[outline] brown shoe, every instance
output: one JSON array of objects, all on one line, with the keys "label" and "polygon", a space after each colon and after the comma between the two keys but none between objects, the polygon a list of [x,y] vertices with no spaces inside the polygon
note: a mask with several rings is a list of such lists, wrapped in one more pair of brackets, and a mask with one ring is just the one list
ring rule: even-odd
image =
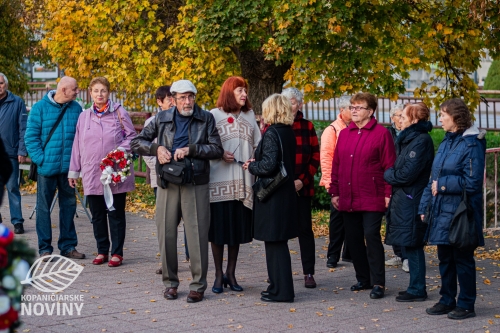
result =
[{"label": "brown shoe", "polygon": [[187,302],[190,303],[194,303],[202,301],[204,296],[204,292],[202,292],[190,291],[189,295],[187,297]]},{"label": "brown shoe", "polygon": [[[40,257],[41,258],[50,256],[53,253],[47,252],[45,252],[41,254]],[[43,260],[43,262],[47,262],[49,261],[49,258],[45,258],[41,260]],[[51,262],[52,260],[52,259],[50,260]]]},{"label": "brown shoe", "polygon": [[178,298],[177,292],[177,288],[170,287],[172,288],[167,288],[164,292],[164,298],[166,298],[168,300],[174,300]]},{"label": "brown shoe", "polygon": [[305,275],[304,279],[305,283],[305,287],[308,288],[316,288],[316,286],[317,286],[315,281],[313,275],[309,274],[307,275]]},{"label": "brown shoe", "polygon": [[162,268],[160,268],[156,270],[155,273],[161,275],[162,273]]},{"label": "brown shoe", "polygon": [[85,254],[79,252],[75,249],[69,252],[62,256],[69,258],[74,259],[85,259]]}]

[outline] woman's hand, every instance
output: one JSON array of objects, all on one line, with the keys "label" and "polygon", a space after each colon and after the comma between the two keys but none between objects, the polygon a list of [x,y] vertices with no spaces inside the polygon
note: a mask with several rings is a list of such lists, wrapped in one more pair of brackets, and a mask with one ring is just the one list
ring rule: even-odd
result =
[{"label": "woman's hand", "polygon": [[385,198],[385,208],[388,208],[390,202],[390,198],[386,197]]},{"label": "woman's hand", "polygon": [[432,182],[432,186],[431,188],[433,197],[434,195],[435,197],[438,193],[437,185],[438,186],[437,180],[435,180]]},{"label": "woman's hand", "polygon": [[250,159],[242,165],[242,168],[245,170],[247,170],[249,166],[250,163],[255,161],[255,159]]},{"label": "woman's hand", "polygon": [[303,185],[302,181],[298,179],[297,178],[294,182],[295,187],[295,191],[298,192],[301,188],[302,190]]},{"label": "woman's hand", "polygon": [[222,159],[227,163],[233,163],[234,161],[234,154],[228,151],[224,151],[224,153]]},{"label": "woman's hand", "polygon": [[424,221],[425,217],[425,215],[423,214],[420,215],[422,221]]},{"label": "woman's hand", "polygon": [[170,162],[171,158],[171,153],[163,146],[159,146],[157,152],[157,154],[158,160],[160,164],[165,164]]},{"label": "woman's hand", "polygon": [[334,207],[334,208],[338,210],[339,200],[339,196],[334,196],[336,197],[332,197],[331,202]]},{"label": "woman's hand", "polygon": [[75,187],[77,184],[78,179],[74,178],[68,178],[69,186],[73,188],[75,188]]}]

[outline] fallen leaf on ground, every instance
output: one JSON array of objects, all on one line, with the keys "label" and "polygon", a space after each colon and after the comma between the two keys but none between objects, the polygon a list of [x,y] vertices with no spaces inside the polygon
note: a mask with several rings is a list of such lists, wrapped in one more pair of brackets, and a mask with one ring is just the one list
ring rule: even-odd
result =
[{"label": "fallen leaf on ground", "polygon": [[290,310],[288,311],[292,312],[296,312],[296,309],[294,308],[290,308]]},{"label": "fallen leaf on ground", "polygon": [[488,279],[484,279],[483,282],[484,284],[489,285],[491,284],[491,281]]}]

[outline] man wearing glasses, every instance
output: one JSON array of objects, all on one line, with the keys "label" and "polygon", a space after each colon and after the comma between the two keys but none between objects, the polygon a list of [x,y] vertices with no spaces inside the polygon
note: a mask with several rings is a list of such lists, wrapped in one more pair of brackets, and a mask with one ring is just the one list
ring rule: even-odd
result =
[{"label": "man wearing glasses", "polygon": [[[187,240],[189,246],[192,278],[187,302],[192,303],[202,301],[207,287],[208,253],[208,232],[210,224],[209,185],[210,159],[221,159],[224,152],[212,114],[201,109],[195,103],[197,90],[190,80],[180,80],[173,83],[170,89],[174,102],[174,106],[156,116],[131,143],[132,150],[141,155],[157,157],[157,180],[158,184],[156,220],[162,263],[162,274],[163,282],[166,287],[164,297],[169,300],[177,299],[177,290],[179,285],[177,249],[177,226],[181,216],[184,221]],[[166,180],[164,164],[168,169],[174,162],[184,161],[183,165],[189,169],[184,173],[192,173],[192,177],[186,178],[179,184]],[[158,137],[158,144],[152,141]]]}]

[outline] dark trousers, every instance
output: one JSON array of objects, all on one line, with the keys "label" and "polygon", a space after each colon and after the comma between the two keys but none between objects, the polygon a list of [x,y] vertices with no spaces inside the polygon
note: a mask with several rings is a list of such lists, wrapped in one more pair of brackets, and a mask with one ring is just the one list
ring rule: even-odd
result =
[{"label": "dark trousers", "polygon": [[353,212],[351,213],[343,212],[344,224],[348,248],[353,260],[357,281],[365,285],[378,285],[385,286],[384,248],[382,244],[380,232],[383,213],[379,212]]},{"label": "dark trousers", "polygon": [[61,255],[65,255],[75,249],[78,244],[74,221],[74,217],[76,210],[76,200],[75,189],[70,187],[68,181],[67,174],[60,174],[52,176],[43,176],[38,174],[37,182],[36,229],[38,238],[39,254],[48,253],[53,253],[52,240],[52,233],[50,207],[55,195],[57,187],[59,206],[59,234],[58,245]]},{"label": "dark trousers", "polygon": [[269,293],[269,298],[277,301],[289,301],[294,299],[294,292],[292,272],[290,253],[287,241],[279,241],[277,242],[265,242],[266,260],[269,279],[270,283],[267,290]]},{"label": "dark trousers", "polygon": [[407,291],[410,294],[420,296],[426,296],[426,281],[425,277],[426,273],[426,268],[424,248],[423,246],[419,246],[415,247],[400,247],[404,250],[407,257],[409,266],[410,282]]},{"label": "dark trousers", "polygon": [[406,255],[405,248],[404,246],[394,245],[392,246],[394,254],[400,258],[404,261],[404,260],[408,259],[408,256]]},{"label": "dark trousers", "polygon": [[[92,222],[94,234],[97,244],[98,254],[108,255],[110,247],[110,236],[111,238],[111,255],[115,254],[123,256],[123,249],[125,237],[126,223],[125,211],[126,197],[126,193],[121,193],[117,194],[113,194],[113,203],[114,211],[108,211],[103,195],[88,195],[87,197],[92,217]],[[109,234],[108,231],[108,219],[109,221]]]},{"label": "dark trousers", "polygon": [[[441,298],[439,302],[448,306],[457,306],[469,310],[474,310],[474,306],[476,298],[476,275],[474,255],[474,250],[468,251],[461,251],[449,245],[438,245],[437,248],[439,263],[439,268],[441,276],[442,285],[440,291]],[[460,292],[456,301],[455,299],[457,292],[457,278],[460,285]]]},{"label": "dark trousers", "polygon": [[303,274],[306,275],[310,274],[315,275],[315,243],[314,234],[312,228],[311,199],[311,197],[297,197],[298,213],[298,237],[300,248],[301,259],[303,270]]},{"label": "dark trousers", "polygon": [[329,242],[327,254],[327,258],[333,257],[337,263],[340,259],[342,250],[342,259],[348,261],[352,261],[351,257],[348,250],[345,240],[345,231],[342,213],[335,209],[331,203],[330,205],[330,210],[329,233]]}]

